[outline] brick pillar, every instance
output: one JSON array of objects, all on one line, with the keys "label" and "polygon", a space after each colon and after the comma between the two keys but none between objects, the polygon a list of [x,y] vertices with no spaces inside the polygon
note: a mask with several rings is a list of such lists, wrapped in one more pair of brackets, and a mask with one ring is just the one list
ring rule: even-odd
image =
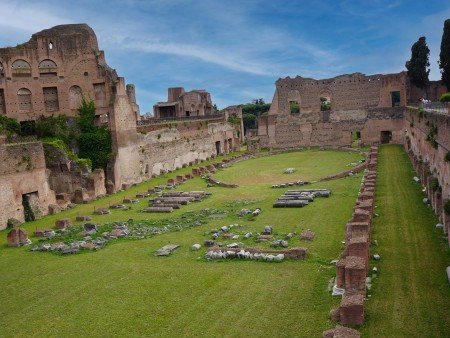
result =
[{"label": "brick pillar", "polygon": [[368,237],[366,236],[359,236],[361,237],[357,237],[351,238],[347,246],[349,256],[353,256],[363,258],[365,263],[365,269],[367,269],[369,253],[369,246]]},{"label": "brick pillar", "polygon": [[360,291],[365,292],[366,267],[366,260],[360,257],[351,256],[347,256],[345,260],[345,290],[350,292],[355,291]]},{"label": "brick pillar", "polygon": [[364,321],[364,296],[361,294],[354,294],[344,293],[340,306],[340,320],[343,325],[362,325]]},{"label": "brick pillar", "polygon": [[341,289],[345,287],[345,259],[341,259],[337,262],[336,267],[336,286]]}]

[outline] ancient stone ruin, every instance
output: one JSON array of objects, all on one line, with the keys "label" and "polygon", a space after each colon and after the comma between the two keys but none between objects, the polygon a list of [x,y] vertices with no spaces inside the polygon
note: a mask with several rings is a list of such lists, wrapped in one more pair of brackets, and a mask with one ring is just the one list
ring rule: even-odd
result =
[{"label": "ancient stone ruin", "polygon": [[335,284],[333,288],[333,294],[343,296],[339,307],[331,311],[330,315],[332,320],[337,321],[344,325],[354,326],[363,324],[364,320],[364,299],[366,295],[366,291],[368,278],[367,273],[369,261],[369,249],[371,241],[371,230],[374,206],[374,194],[376,182],[376,176],[378,152],[377,147],[371,147],[368,157],[368,166],[362,182],[357,201],[353,212],[353,216],[346,225],[345,236],[345,248],[340,258],[336,264],[336,275]]},{"label": "ancient stone ruin", "polygon": [[274,208],[278,208],[289,207],[287,208],[296,207],[302,207],[307,205],[311,202],[313,202],[316,197],[329,197],[331,194],[331,190],[327,189],[304,189],[300,190],[290,190],[286,191],[283,195],[279,197],[273,205]]},{"label": "ancient stone ruin", "polygon": [[239,149],[243,136],[242,111],[239,106],[229,107],[220,112],[213,111],[210,94],[204,90],[186,92],[181,88],[170,88],[168,102],[155,105],[155,118],[141,119],[138,105],[136,101],[134,84],[127,84],[106,62],[105,53],[99,48],[95,32],[87,24],[70,24],[58,26],[33,34],[30,40],[19,47],[0,48],[0,114],[13,118],[22,123],[32,124],[40,116],[56,116],[63,114],[69,117],[75,117],[83,96],[94,99],[96,111],[95,124],[107,127],[111,131],[113,155],[106,171],[98,169],[91,172],[88,167],[81,167],[67,156],[61,149],[32,139],[7,142],[5,137],[0,136],[0,186],[5,193],[0,196],[0,229],[4,228],[9,218],[25,221],[25,210],[32,209],[33,219],[72,207],[72,203],[85,203],[99,196],[112,193],[155,176]]}]

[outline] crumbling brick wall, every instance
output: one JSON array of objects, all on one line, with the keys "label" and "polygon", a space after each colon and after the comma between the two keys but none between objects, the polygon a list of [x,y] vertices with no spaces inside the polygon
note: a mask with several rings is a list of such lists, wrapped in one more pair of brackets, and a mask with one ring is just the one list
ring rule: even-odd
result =
[{"label": "crumbling brick wall", "polygon": [[[381,131],[389,131],[392,135],[391,143],[403,143],[403,113],[407,98],[407,75],[403,72],[396,74],[366,76],[360,73],[339,76],[331,79],[316,80],[302,77],[279,79],[276,83],[276,88],[269,115],[258,118],[258,135],[261,139],[262,146],[280,147],[321,146],[349,146],[352,141],[351,134],[356,131],[360,132],[362,144],[381,143]],[[322,109],[320,98],[325,98],[331,102],[330,110]],[[299,113],[291,112],[290,103],[295,101],[299,107]],[[397,92],[399,101],[393,101],[393,92]]]},{"label": "crumbling brick wall", "polygon": [[[444,210],[444,203],[450,199],[450,163],[446,158],[450,152],[450,115],[441,113],[434,113],[430,111],[419,112],[417,108],[409,107],[406,114],[405,123],[405,129],[407,137],[405,139],[405,147],[410,157],[422,185],[427,188],[427,193],[433,208],[444,226],[444,231],[448,236],[449,244],[450,242],[450,215],[446,214]],[[432,184],[433,177],[437,179],[439,187],[433,189]]]},{"label": "crumbling brick wall", "polygon": [[55,204],[55,194],[50,188],[47,181],[47,173],[45,165],[44,153],[42,145],[39,141],[34,143],[6,144],[0,145],[0,229],[6,228],[8,218],[15,218],[21,221],[25,221],[24,214],[24,209],[22,203],[22,197],[26,194],[33,194],[32,204],[35,209],[35,216],[40,217],[48,214],[50,204]]}]

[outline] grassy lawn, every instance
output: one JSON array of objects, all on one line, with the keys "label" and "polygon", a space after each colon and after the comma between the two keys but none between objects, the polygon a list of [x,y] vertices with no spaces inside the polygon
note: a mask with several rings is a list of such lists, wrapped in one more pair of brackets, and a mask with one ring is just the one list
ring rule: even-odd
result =
[{"label": "grassy lawn", "polygon": [[421,187],[413,182],[414,171],[403,148],[389,145],[381,148],[376,196],[377,213],[381,216],[374,219],[372,239],[378,239],[379,247],[373,246],[370,251],[381,254],[381,261],[376,264],[381,276],[375,281],[372,294],[372,299],[366,302],[366,322],[361,331],[367,337],[450,337],[450,287],[444,270],[450,263],[450,251],[447,244],[442,238],[442,232],[435,229],[437,219],[431,210],[422,203]]},{"label": "grassy lawn", "polygon": [[[6,231],[0,232],[0,336],[182,336],[315,337],[334,325],[328,318],[329,310],[339,303],[327,291],[328,280],[335,275],[335,267],[328,263],[341,253],[345,224],[350,217],[362,175],[327,182],[315,183],[310,186],[332,188],[332,197],[319,199],[303,209],[273,209],[271,205],[284,189],[270,189],[270,184],[301,179],[311,181],[348,169],[347,165],[360,159],[357,153],[315,150],[277,155],[244,161],[218,172],[215,176],[221,181],[240,184],[236,189],[214,187],[208,188],[202,179],[196,178],[180,186],[179,190],[208,190],[213,195],[201,202],[191,204],[169,215],[139,213],[148,203],[143,199],[129,211],[113,210],[110,215],[92,216],[93,207],[105,207],[166,181],[178,173],[192,170],[188,168],[149,181],[125,191],[25,225],[30,233],[36,228],[53,227],[54,219],[88,214],[98,223],[130,219],[135,220],[177,218],[187,211],[205,208],[215,208],[228,211],[224,218],[210,218],[208,224],[178,232],[170,232],[143,240],[119,240],[96,252],[83,252],[77,255],[61,256],[52,253],[30,252],[28,248],[6,248]],[[421,204],[420,188],[411,183],[413,172],[401,147],[383,147],[380,162],[380,189],[377,193],[380,217],[376,218],[374,238],[378,239],[382,260],[378,265],[381,275],[374,285],[373,296],[367,303],[368,321],[362,329],[367,336],[382,337],[397,335],[438,336],[448,333],[449,307],[449,290],[444,271],[446,248],[433,227],[436,222],[431,212]],[[289,241],[291,246],[303,246],[309,249],[308,260],[271,263],[248,261],[206,262],[202,257],[205,251],[190,252],[191,245],[209,238],[205,233],[211,229],[235,223],[242,225],[235,233],[258,232],[266,225],[273,225],[277,239],[286,233],[309,228],[316,232],[316,240],[308,244],[296,238]],[[235,213],[244,208],[261,207],[264,212],[253,221],[238,218]],[[168,243],[176,243],[182,246],[169,257],[154,257],[155,250]],[[297,167],[295,174],[282,174],[286,167]],[[256,245],[253,239],[244,240],[240,238],[248,246]]]},{"label": "grassy lawn", "polygon": [[[336,302],[327,291],[327,283],[335,272],[329,261],[336,258],[341,251],[345,224],[351,214],[361,176],[310,185],[316,187],[327,187],[333,190],[333,197],[320,199],[303,209],[272,209],[271,205],[284,189],[270,189],[270,183],[297,179],[312,180],[347,169],[347,165],[360,159],[360,154],[330,151],[306,151],[244,161],[217,173],[216,177],[221,180],[240,184],[239,188],[208,188],[202,179],[196,178],[180,186],[180,190],[209,190],[213,196],[199,203],[191,204],[169,215],[145,214],[137,211],[148,204],[143,200],[130,211],[114,210],[111,215],[93,217],[95,222],[134,219],[159,219],[179,216],[186,211],[207,208],[228,209],[229,213],[225,218],[211,219],[209,224],[177,232],[171,232],[143,240],[120,240],[97,252],[85,252],[70,256],[60,256],[52,253],[30,252],[28,248],[6,248],[6,231],[0,232],[0,318],[1,336],[253,336],[279,337],[304,336],[317,336],[332,325],[327,314]],[[310,251],[307,261],[287,261],[280,263],[245,261],[206,262],[202,257],[205,251],[191,252],[189,247],[196,242],[204,243],[206,230],[234,223],[243,225],[237,233],[262,231],[265,225],[271,224],[280,239],[285,233],[309,228],[316,232],[316,241],[302,244],[299,239],[290,240],[290,246],[307,246]],[[93,206],[103,207],[165,181],[177,173],[172,173],[163,178],[154,179],[131,189],[57,215],[49,217],[24,225],[31,232],[36,228],[52,226],[56,218],[92,214]],[[234,213],[245,207],[252,207],[260,206],[264,212],[253,221],[239,219]],[[154,257],[154,251],[168,243],[178,243],[182,246],[169,257]],[[291,175],[281,174],[286,167],[294,167],[299,170]],[[253,239],[243,241],[249,246],[256,245]]]}]

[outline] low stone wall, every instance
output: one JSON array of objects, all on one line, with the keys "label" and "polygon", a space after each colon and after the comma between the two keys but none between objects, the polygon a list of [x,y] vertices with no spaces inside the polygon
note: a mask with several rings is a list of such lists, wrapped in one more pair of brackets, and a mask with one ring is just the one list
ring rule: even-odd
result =
[{"label": "low stone wall", "polygon": [[450,245],[450,214],[445,212],[444,207],[446,201],[450,200],[450,161],[446,160],[446,156],[450,156],[450,115],[441,114],[421,111],[417,108],[409,107],[406,117],[405,130],[406,128],[406,136],[404,144],[406,150],[416,171],[422,185],[426,188],[426,192],[430,201],[431,206],[439,218],[440,222],[443,224],[444,232],[448,237],[448,241]]},{"label": "low stone wall", "polygon": [[367,166],[367,170],[364,176],[352,217],[346,225],[345,249],[336,265],[336,282],[333,288],[334,294],[342,294],[342,299],[339,307],[331,311],[331,319],[337,321],[344,325],[362,325],[364,321],[364,299],[366,291],[366,280],[369,261],[369,250],[371,239],[371,230],[374,204],[374,200],[378,151],[378,147],[371,147],[368,157]]},{"label": "low stone wall", "polygon": [[[150,131],[139,137],[139,150],[141,170],[141,178],[147,179],[165,172],[171,171],[185,166],[194,164],[214,157],[219,154],[225,154],[239,149],[240,143],[237,133],[233,126],[227,123],[205,123],[198,131],[197,128],[185,130],[182,123],[175,127]],[[193,125],[187,123],[187,127]]]},{"label": "low stone wall", "polygon": [[103,169],[97,169],[92,172],[86,167],[82,167],[68,158],[67,154],[62,150],[50,144],[44,144],[46,166],[50,173],[48,179],[50,187],[57,195],[57,202],[61,207],[65,207],[68,202],[72,201],[76,203],[82,203],[87,202],[95,198],[106,194],[105,181],[105,175]]},{"label": "low stone wall", "polygon": [[25,195],[28,200],[30,207],[35,217],[39,218],[48,214],[50,210],[50,206],[56,204],[55,193],[50,188],[47,179],[48,173],[46,169],[43,148],[41,142],[33,142],[31,143],[9,144],[0,145],[0,230],[6,228],[8,218],[14,218],[22,222],[25,221],[24,207],[22,203]]}]

